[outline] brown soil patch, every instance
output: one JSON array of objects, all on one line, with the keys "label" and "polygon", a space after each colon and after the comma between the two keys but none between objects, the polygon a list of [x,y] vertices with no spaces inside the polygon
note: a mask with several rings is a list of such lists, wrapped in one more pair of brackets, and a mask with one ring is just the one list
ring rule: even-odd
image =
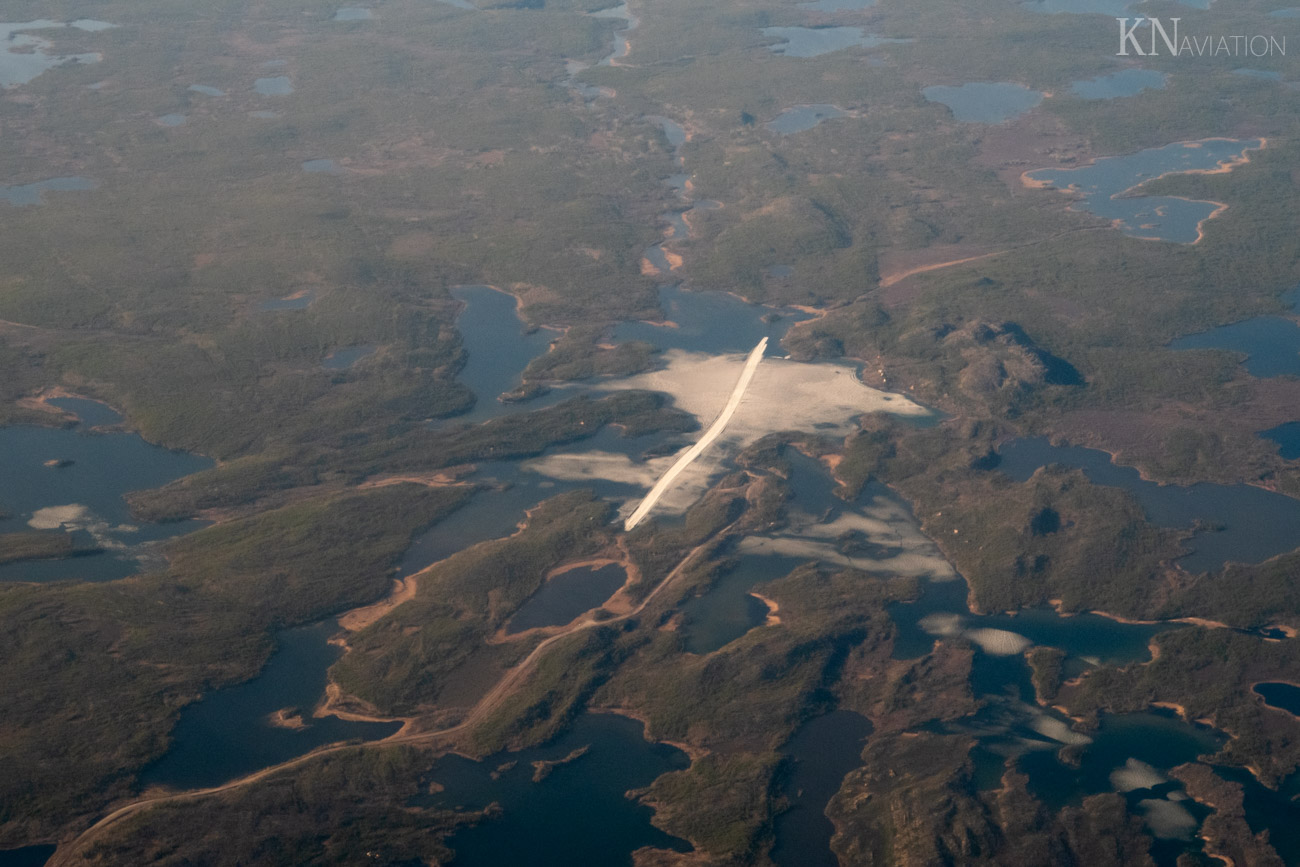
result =
[{"label": "brown soil patch", "polygon": [[1103,450],[1115,455],[1120,463],[1135,465],[1160,461],[1166,453],[1164,442],[1170,431],[1178,427],[1217,432],[1246,446],[1235,451],[1233,464],[1221,467],[1218,482],[1256,482],[1277,465],[1273,445],[1258,438],[1257,432],[1293,419],[1293,408],[1300,404],[1300,381],[1288,379],[1246,380],[1241,387],[1247,397],[1231,407],[1220,409],[1175,403],[1149,410],[1083,410],[1066,413],[1049,433],[1074,444]]},{"label": "brown soil patch", "polygon": [[306,727],[306,724],[299,712],[289,708],[282,708],[269,715],[267,719],[270,725],[280,728],[291,729],[301,729]]},{"label": "brown soil patch", "polygon": [[1077,166],[1093,155],[1088,141],[1067,129],[1060,121],[1044,113],[1032,112],[1009,123],[990,127],[983,135],[975,164],[993,169],[1016,195],[1027,189],[1022,182],[1022,175],[1026,171],[1042,168],[1068,168]]},{"label": "brown soil patch", "polygon": [[436,247],[438,236],[431,232],[423,231],[416,231],[399,236],[392,241],[389,248],[389,253],[396,258],[421,258],[431,253]]},{"label": "brown soil patch", "polygon": [[366,722],[391,722],[400,721],[404,727],[395,734],[400,735],[406,733],[414,718],[400,718],[386,717],[379,714],[376,708],[359,698],[345,694],[338,684],[332,682],[327,685],[324,699],[312,714],[313,718],[322,718],[326,716],[333,716],[347,721]]},{"label": "brown soil patch", "polygon": [[418,576],[413,575],[405,579],[395,579],[393,587],[389,594],[378,602],[347,612],[338,619],[339,626],[350,632],[359,631],[376,622],[402,604],[414,598],[418,588]]},{"label": "brown soil patch", "polygon": [[517,297],[520,318],[529,321],[525,315],[527,308],[540,305],[559,304],[563,301],[562,297],[552,289],[539,285],[520,283],[510,285],[509,291]]},{"label": "brown soil patch", "polygon": [[765,604],[769,610],[763,626],[775,626],[780,625],[782,621],[779,615],[779,604],[774,600],[766,596],[752,591],[750,595],[756,598]]},{"label": "brown soil patch", "polygon": [[912,275],[974,261],[994,255],[1002,250],[984,245],[958,245],[938,245],[916,250],[885,251],[879,258],[880,287],[887,288]]}]

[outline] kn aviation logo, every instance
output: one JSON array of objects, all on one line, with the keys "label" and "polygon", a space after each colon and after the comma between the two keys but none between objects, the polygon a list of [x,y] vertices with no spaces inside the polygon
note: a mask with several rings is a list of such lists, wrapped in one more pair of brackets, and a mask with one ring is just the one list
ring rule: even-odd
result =
[{"label": "kn aviation logo", "polygon": [[1116,56],[1270,57],[1286,55],[1286,37],[1258,34],[1194,34],[1180,31],[1181,18],[1164,19],[1151,17],[1121,18],[1116,17],[1119,28],[1119,49]]}]

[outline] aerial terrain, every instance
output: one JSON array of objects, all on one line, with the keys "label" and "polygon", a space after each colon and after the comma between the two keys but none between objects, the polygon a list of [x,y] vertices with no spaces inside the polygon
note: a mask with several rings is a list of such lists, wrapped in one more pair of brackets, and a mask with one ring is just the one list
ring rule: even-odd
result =
[{"label": "aerial terrain", "polygon": [[[1300,120],[1300,9],[1286,0],[484,0],[8,0],[0,5],[0,731],[0,867],[48,865],[1089,865],[1300,865]],[[1146,15],[1192,39],[1235,33],[1263,50],[1173,53],[1148,22],[1124,52],[1122,19]]]}]

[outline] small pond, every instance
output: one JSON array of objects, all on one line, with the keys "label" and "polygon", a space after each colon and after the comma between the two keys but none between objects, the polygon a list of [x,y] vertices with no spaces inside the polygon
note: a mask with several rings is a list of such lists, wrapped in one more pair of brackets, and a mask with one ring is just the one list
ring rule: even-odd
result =
[{"label": "small pond", "polygon": [[794,107],[783,112],[767,124],[768,129],[780,134],[792,134],[812,129],[827,120],[846,117],[848,113],[833,105],[827,104],[814,104]]},{"label": "small pond", "polygon": [[959,121],[992,124],[1002,123],[1027,112],[1041,103],[1045,94],[1016,83],[1004,82],[972,82],[957,86],[936,85],[924,88],[922,92],[927,100],[945,105],[951,110],[954,118]]},{"label": "small pond", "polygon": [[780,40],[768,47],[772,52],[787,57],[808,58],[815,57],[852,47],[870,48],[885,44],[905,43],[911,40],[886,38],[865,32],[862,28],[849,26],[834,27],[762,27],[762,35]]},{"label": "small pond", "polygon": [[1162,90],[1167,86],[1168,74],[1151,70],[1132,68],[1090,79],[1076,81],[1071,84],[1071,92],[1080,98],[1090,100],[1106,99],[1133,96],[1145,90]]},{"label": "small pond", "polygon": [[14,206],[28,206],[46,204],[45,194],[49,192],[63,192],[86,191],[96,189],[97,185],[94,181],[80,177],[60,177],[35,182],[23,185],[0,186],[0,199]]},{"label": "small pond", "polygon": [[624,568],[616,563],[594,566],[582,566],[569,569],[553,576],[523,604],[507,624],[506,633],[513,634],[534,628],[566,625],[578,616],[603,604],[625,583],[627,576]]}]

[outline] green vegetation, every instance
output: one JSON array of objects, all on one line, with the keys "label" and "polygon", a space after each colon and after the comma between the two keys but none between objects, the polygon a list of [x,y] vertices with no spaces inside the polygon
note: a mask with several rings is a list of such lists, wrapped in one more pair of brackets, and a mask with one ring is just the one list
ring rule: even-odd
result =
[{"label": "green vegetation", "polygon": [[[605,527],[609,506],[582,490],[547,500],[530,513],[526,527],[514,537],[479,544],[440,562],[420,577],[417,596],[375,624],[349,638],[350,652],[332,668],[334,678],[349,692],[370,702],[387,714],[407,714],[440,706],[469,706],[510,666],[533,648],[528,639],[497,643],[489,640],[527,598],[541,586],[548,571],[566,559],[587,556],[609,542]],[[472,672],[461,679],[460,692],[450,683],[458,670]]]},{"label": "green vegetation", "polygon": [[586,705],[593,692],[624,659],[627,652],[618,640],[621,629],[617,625],[589,629],[564,640],[539,659],[526,684],[509,696],[498,711],[476,726],[471,735],[473,750],[480,755],[486,755],[507,748],[516,749],[545,742],[561,732]]},{"label": "green vegetation", "polygon": [[327,756],[294,773],[278,775],[250,787],[215,798],[171,804],[130,817],[90,848],[83,863],[106,865],[129,863],[180,865],[197,863],[290,865],[340,863],[444,862],[450,854],[441,839],[472,816],[409,806],[409,800],[420,792],[421,777],[432,762],[427,754],[408,748],[392,747],[379,750],[351,751]]},{"label": "green vegetation", "polygon": [[0,585],[0,646],[7,661],[0,683],[0,710],[8,722],[0,743],[9,769],[0,783],[0,841],[18,841],[54,834],[73,816],[83,816],[132,791],[134,772],[164,751],[176,712],[208,688],[253,677],[270,653],[274,630],[311,621],[372,601],[388,589],[389,571],[415,532],[450,512],[466,497],[467,490],[394,485],[311,500],[203,530],[170,543],[171,565],[166,571],[105,584]]},{"label": "green vegetation", "polygon": [[71,534],[61,533],[33,532],[20,532],[17,533],[0,534],[0,564],[26,560],[61,558],[71,556],[76,552]]},{"label": "green vegetation", "polygon": [[1284,863],[1268,844],[1265,834],[1255,834],[1244,816],[1242,785],[1219,778],[1209,767],[1191,763],[1174,769],[1171,776],[1183,783],[1191,797],[1202,803],[1214,803],[1214,812],[1205,819],[1203,827],[1206,841],[1212,841],[1207,847],[1207,852],[1232,858],[1233,863],[1266,865],[1270,867],[1279,867]]},{"label": "green vegetation", "polygon": [[1063,678],[1063,666],[1066,656],[1065,651],[1052,647],[1036,647],[1028,654],[1028,661],[1032,671],[1032,679],[1036,694],[1040,701],[1051,702],[1057,698]]},{"label": "green vegetation", "polygon": [[[663,179],[684,169],[649,115],[674,117],[691,135],[680,151],[693,197],[723,204],[689,213],[690,236],[667,241],[692,286],[827,310],[790,334],[785,347],[799,359],[847,356],[866,362],[866,379],[939,407],[951,417],[931,430],[870,418],[847,444],[804,437],[805,448],[837,455],[846,497],[874,478],[897,488],[971,585],[975,606],[992,611],[1048,602],[1142,618],[1201,616],[1244,627],[1300,622],[1296,555],[1192,577],[1174,567],[1183,539],[1148,523],[1131,496],[1052,469],[1018,485],[993,470],[988,456],[1002,438],[1037,433],[1113,450],[1158,481],[1254,481],[1300,496],[1300,469],[1254,435],[1296,404],[1295,383],[1255,381],[1229,352],[1169,352],[1169,339],[1281,307],[1276,297],[1300,278],[1299,119],[1289,89],[1246,80],[1212,59],[1149,60],[1170,86],[1122,100],[1081,101],[1069,83],[1111,71],[1114,33],[1094,16],[1036,15],[1007,0],[884,1],[868,10],[817,14],[777,0],[646,4],[626,62],[600,66],[619,22],[585,15],[613,0],[491,0],[470,11],[424,0],[387,0],[369,22],[331,22],[337,2],[101,0],[93,11],[117,29],[44,31],[58,53],[100,52],[103,61],[56,68],[0,98],[0,185],[78,175],[98,184],[27,208],[0,203],[0,423],[41,421],[28,398],[54,385],[108,400],[149,440],[215,457],[216,468],[131,498],[138,519],[217,518],[218,524],[170,543],[166,569],[104,585],[1,585],[0,844],[50,839],[132,792],[136,770],[163,751],[177,710],[209,689],[253,676],[278,630],[377,600],[412,535],[455,509],[473,489],[363,482],[535,455],[617,424],[626,434],[692,430],[697,422],[650,393],[583,398],[470,426],[454,421],[475,399],[457,378],[466,360],[450,286],[490,282],[516,295],[529,322],[567,327],[551,352],[528,366],[529,387],[653,368],[651,346],[606,343],[612,323],[663,315],[640,258],[682,201]],[[889,604],[915,596],[915,583],[806,566],[764,587],[782,617],[703,657],[685,651],[677,609],[717,578],[734,535],[783,521],[780,442],[761,443],[679,523],[647,524],[619,538],[606,503],[575,492],[540,505],[519,534],[466,549],[420,576],[416,597],[355,635],[333,675],[348,694],[431,726],[458,719],[536,640],[498,641],[500,628],[556,564],[621,547],[639,576],[629,595],[640,602],[694,551],[699,553],[641,613],[560,640],[466,739],[478,752],[542,742],[588,706],[622,708],[647,719],[650,735],[683,741],[701,758],[650,787],[660,822],[720,861],[761,862],[770,846],[776,754],[803,721],[834,706],[865,712],[876,728],[865,759],[833,804],[837,851],[858,863],[1146,863],[1147,840],[1114,796],[1047,816],[1013,772],[998,792],[975,793],[967,738],[913,731],[932,719],[970,713],[970,649],[945,645],[919,660],[893,660]],[[426,756],[389,750],[340,754],[218,800],[176,804],[126,821],[92,856],[100,862],[269,862],[446,860],[440,837],[458,818],[405,808]],[[1062,685],[1060,652],[1041,647],[1031,655],[1038,695],[1086,713],[1178,702],[1236,735],[1223,755],[1276,779],[1299,761],[1295,722],[1252,703],[1248,684],[1293,666],[1288,646],[1222,630],[1164,634],[1152,665],[1096,669],[1078,686]],[[1230,173],[1160,178],[1148,190],[1227,203],[1195,247],[1123,237],[1055,192],[1025,189],[1020,172],[1214,135],[1270,137],[1270,147]],[[922,84],[1012,80],[1054,94],[1036,111],[1003,127],[957,123]],[[910,41],[804,59],[773,54],[762,27],[835,23]],[[851,115],[795,135],[776,135],[765,123],[791,105],[834,102]],[[66,538],[26,533],[0,537],[0,561],[71,554]],[[1217,29],[1256,32],[1267,4],[1215,4]],[[72,6],[17,0],[5,9],[12,21],[90,14]],[[332,350],[368,343],[377,351],[344,371],[321,367]],[[257,96],[254,79],[285,75],[289,96]],[[613,89],[588,101],[569,81]],[[313,159],[334,159],[338,172],[303,172]],[[175,111],[187,123],[166,129],[152,119]],[[974,260],[905,277],[909,269]],[[295,296],[305,307],[266,309]]]},{"label": "green vegetation", "polygon": [[604,329],[590,326],[573,326],[558,340],[548,353],[532,361],[524,372],[524,379],[531,382],[549,380],[578,380],[600,375],[624,376],[642,372],[650,367],[655,349],[649,344],[638,341],[629,341],[606,347],[597,345]]},{"label": "green vegetation", "polygon": [[972,742],[961,736],[923,733],[907,736],[872,737],[867,743],[862,769],[851,772],[827,811],[839,829],[832,842],[833,850],[849,863],[867,865],[910,863],[954,863],[989,865],[1080,863],[1103,865],[1151,865],[1150,838],[1143,831],[1140,819],[1127,814],[1121,795],[1094,795],[1054,816],[1043,810],[1027,791],[1025,775],[1007,772],[1001,790],[976,793],[967,754]]},{"label": "green vegetation", "polygon": [[650,787],[647,797],[656,808],[656,823],[673,833],[693,841],[708,853],[750,853],[769,841],[772,806],[767,795],[780,758],[774,753],[760,754],[707,755],[694,761],[689,769],[663,775]]},{"label": "green vegetation", "polygon": [[1252,767],[1266,785],[1274,786],[1300,765],[1300,743],[1296,738],[1296,721],[1286,713],[1263,706],[1251,689],[1259,681],[1292,679],[1300,655],[1291,642],[1267,642],[1226,629],[1193,628],[1161,633],[1156,639],[1160,654],[1152,663],[1120,669],[1102,668],[1089,673],[1078,686],[1064,688],[1059,699],[1075,714],[1094,714],[1102,710],[1119,712],[1143,709],[1156,701],[1180,706],[1187,720],[1206,720],[1232,736],[1215,760]]}]

